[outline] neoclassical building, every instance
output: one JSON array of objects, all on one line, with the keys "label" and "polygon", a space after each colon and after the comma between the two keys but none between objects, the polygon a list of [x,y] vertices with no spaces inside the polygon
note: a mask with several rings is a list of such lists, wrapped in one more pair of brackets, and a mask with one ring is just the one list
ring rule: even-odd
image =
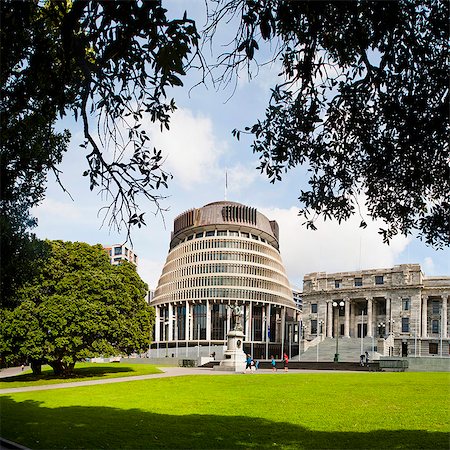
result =
[{"label": "neoclassical building", "polygon": [[181,356],[198,353],[204,355],[215,352],[219,358],[223,352],[228,332],[234,327],[230,305],[241,305],[244,311],[244,350],[252,353],[255,358],[268,358],[273,354],[279,357],[288,349],[291,355],[298,354],[299,326],[299,311],[293,299],[293,294],[280,256],[278,224],[270,220],[254,208],[230,201],[220,201],[181,213],[175,220],[168,255],[151,304],[156,309],[156,321],[151,353]]},{"label": "neoclassical building", "polygon": [[342,337],[340,345],[345,345],[345,338],[373,338],[377,352],[383,355],[408,356],[449,355],[448,306],[450,295],[450,277],[424,277],[419,264],[402,264],[392,268],[327,274],[323,272],[310,273],[304,277],[303,298],[303,324],[304,338],[311,342],[319,336],[326,338]]}]

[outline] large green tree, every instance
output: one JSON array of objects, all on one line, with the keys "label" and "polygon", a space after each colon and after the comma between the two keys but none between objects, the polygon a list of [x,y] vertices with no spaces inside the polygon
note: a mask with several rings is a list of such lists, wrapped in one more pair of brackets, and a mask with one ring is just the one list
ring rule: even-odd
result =
[{"label": "large green tree", "polygon": [[[450,128],[449,113],[449,1],[440,0],[352,1],[218,0],[214,11],[210,13],[209,35],[213,36],[221,23],[227,23],[230,16],[237,17],[238,27],[233,45],[220,59],[220,65],[225,65],[225,81],[244,64],[248,64],[250,74],[262,43],[267,42],[275,49],[274,62],[280,66],[280,83],[274,86],[265,118],[242,130],[253,136],[253,150],[260,155],[260,169],[273,182],[281,179],[284,172],[298,165],[309,167],[308,187],[301,191],[299,197],[308,226],[315,228],[314,221],[317,216],[345,220],[360,209],[359,202],[364,201],[372,218],[385,220],[387,226],[380,231],[387,243],[396,233],[408,234],[416,231],[429,244],[438,247],[450,244],[450,159],[448,141]],[[235,136],[240,137],[240,130],[234,130]]]},{"label": "large green tree", "polygon": [[140,278],[134,266],[128,262],[115,266],[110,264],[108,256],[100,245],[93,246],[77,242],[46,241],[49,253],[39,261],[39,268],[35,276],[18,291],[18,305],[13,309],[2,308],[2,355],[29,361],[35,373],[39,373],[42,364],[47,363],[54,369],[55,374],[64,375],[71,372],[76,362],[83,358],[102,355],[130,354],[147,350],[154,319],[154,310],[145,301],[147,286]]}]

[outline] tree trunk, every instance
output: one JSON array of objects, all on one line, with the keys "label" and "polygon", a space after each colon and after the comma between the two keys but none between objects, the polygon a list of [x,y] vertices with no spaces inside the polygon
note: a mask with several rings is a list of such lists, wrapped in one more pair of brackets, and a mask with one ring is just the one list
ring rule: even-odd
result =
[{"label": "tree trunk", "polygon": [[52,368],[54,370],[54,374],[57,376],[61,376],[65,377],[70,376],[73,372],[73,368],[74,370],[75,363],[64,363],[60,360],[55,360],[49,363],[49,364]]},{"label": "tree trunk", "polygon": [[63,368],[62,361],[60,360],[56,360],[49,362],[49,364],[52,368],[56,376],[60,376],[63,375]]},{"label": "tree trunk", "polygon": [[42,371],[42,364],[40,360],[32,360],[34,359],[30,360],[30,364],[32,371],[35,376],[37,376],[41,375]]}]

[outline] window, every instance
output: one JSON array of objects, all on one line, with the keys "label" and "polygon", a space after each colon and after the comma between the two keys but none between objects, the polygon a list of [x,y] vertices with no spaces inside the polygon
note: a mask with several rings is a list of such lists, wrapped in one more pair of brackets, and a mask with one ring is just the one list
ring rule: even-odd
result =
[{"label": "window", "polygon": [[433,300],[432,303],[432,313],[435,314],[439,314],[440,312],[440,302],[437,300]]},{"label": "window", "polygon": [[114,255],[120,255],[122,252],[122,247],[114,247]]},{"label": "window", "polygon": [[187,237],[187,241],[188,241],[192,240],[194,236],[192,235],[191,235]]},{"label": "window", "polygon": [[245,232],[241,232],[241,237],[249,238],[249,233]]},{"label": "window", "polygon": [[317,320],[311,320],[311,334],[317,334]]},{"label": "window", "polygon": [[204,233],[202,232],[198,232],[200,233],[197,233],[195,237],[196,237],[196,239],[202,238]]},{"label": "window", "polygon": [[257,240],[259,240],[259,237],[256,235],[253,234],[251,235],[252,239]]},{"label": "window", "polygon": [[439,320],[432,320],[432,333],[439,333]]},{"label": "window", "polygon": [[402,307],[403,311],[409,311],[410,309],[410,298],[403,298],[402,301]]},{"label": "window", "polygon": [[227,236],[227,231],[225,230],[218,230],[217,232],[217,236]]},{"label": "window", "polygon": [[438,353],[438,344],[436,343],[429,343],[429,354],[433,354],[437,355]]},{"label": "window", "polygon": [[318,307],[317,303],[312,303],[311,306],[311,313],[317,313]]},{"label": "window", "polygon": [[360,277],[356,278],[354,280],[354,286],[357,287],[363,286],[362,285],[362,278]]},{"label": "window", "polygon": [[378,275],[376,276],[375,277],[375,285],[383,285],[384,283],[384,276],[382,275]]},{"label": "window", "polygon": [[215,235],[215,231],[207,231],[206,234],[207,237],[213,236]]},{"label": "window", "polygon": [[229,235],[232,236],[239,236],[239,232],[237,231],[229,231]]},{"label": "window", "polygon": [[409,328],[409,318],[404,318],[406,317],[402,318],[402,332],[404,333],[408,333],[410,331]]},{"label": "window", "polygon": [[335,288],[341,288],[342,286],[342,280],[335,280]]}]

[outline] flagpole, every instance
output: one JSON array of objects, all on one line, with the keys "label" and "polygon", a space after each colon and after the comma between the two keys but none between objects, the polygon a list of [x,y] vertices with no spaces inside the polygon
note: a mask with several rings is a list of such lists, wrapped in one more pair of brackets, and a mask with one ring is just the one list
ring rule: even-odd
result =
[{"label": "flagpole", "polygon": [[227,195],[228,185],[227,174],[227,170],[226,168],[225,177],[225,192],[224,199],[227,200]]}]

